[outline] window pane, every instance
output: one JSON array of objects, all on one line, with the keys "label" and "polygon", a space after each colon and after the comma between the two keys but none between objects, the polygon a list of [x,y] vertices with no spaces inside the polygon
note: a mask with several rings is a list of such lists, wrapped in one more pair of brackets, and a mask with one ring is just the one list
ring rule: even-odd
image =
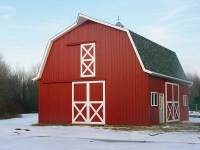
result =
[{"label": "window pane", "polygon": [[158,94],[154,92],[152,92],[151,95],[151,106],[157,106],[158,104]]},{"label": "window pane", "polygon": [[155,105],[157,105],[157,93],[155,93]]}]

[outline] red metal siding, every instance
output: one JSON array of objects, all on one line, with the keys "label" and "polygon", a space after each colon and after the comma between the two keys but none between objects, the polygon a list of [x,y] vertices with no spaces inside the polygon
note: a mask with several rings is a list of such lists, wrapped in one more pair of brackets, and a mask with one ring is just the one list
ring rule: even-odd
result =
[{"label": "red metal siding", "polygon": [[[39,104],[40,122],[47,122],[54,123],[56,122],[71,123],[71,81],[96,80],[106,80],[106,124],[115,125],[126,124],[145,125],[149,124],[149,101],[147,101],[148,97],[148,75],[143,72],[141,67],[126,33],[100,24],[88,21],[56,40],[53,44],[40,82],[39,83]],[[80,43],[86,43],[89,42],[96,42],[96,77],[92,78],[80,78]]]},{"label": "red metal siding", "polygon": [[39,122],[42,123],[71,123],[71,110],[72,102],[70,101],[71,97],[71,84],[69,83],[58,83],[54,84],[48,83],[50,84],[44,84],[39,81]]},{"label": "red metal siding", "polygon": [[[149,89],[148,96],[149,94],[148,102],[150,103],[151,101],[151,92],[158,92],[158,94],[160,93],[164,93],[165,95],[165,81],[163,79],[150,76],[149,77]],[[152,106],[150,105],[150,120],[151,124],[159,124],[159,106]]]},{"label": "red metal siding", "polygon": [[[149,104],[151,99],[150,94],[151,92],[155,92],[167,94],[165,92],[165,82],[168,82],[175,83],[179,84],[179,98],[180,112],[180,120],[188,120],[188,107],[183,106],[183,95],[188,95],[188,86],[186,85],[184,85],[174,81],[167,80],[160,78],[149,76]],[[159,107],[151,107],[150,105],[150,120],[151,124],[159,124]],[[173,90],[168,90],[168,99],[170,99],[171,96],[172,98],[172,93],[169,92]],[[175,96],[174,94],[176,100],[178,96],[176,93]],[[165,107],[166,105],[166,96],[165,98]],[[168,86],[168,89],[172,88],[170,87],[172,86]],[[177,91],[178,89],[177,90],[176,86],[174,90]],[[174,92],[177,93],[178,93],[178,92]],[[166,117],[166,114],[165,115]]]},{"label": "red metal siding", "polygon": [[188,95],[189,91],[188,86],[184,85],[182,85],[178,88],[180,88],[180,95],[179,93],[180,97],[179,100],[180,98],[180,116],[181,120],[188,120],[189,118],[188,110],[189,112],[189,110],[187,106],[183,106],[183,95]]}]

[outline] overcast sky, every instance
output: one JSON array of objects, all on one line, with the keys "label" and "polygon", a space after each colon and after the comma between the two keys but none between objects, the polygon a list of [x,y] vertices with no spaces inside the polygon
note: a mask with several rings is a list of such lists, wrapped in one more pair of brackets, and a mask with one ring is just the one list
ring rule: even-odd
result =
[{"label": "overcast sky", "polygon": [[27,70],[33,66],[40,63],[45,49],[46,44],[49,38],[56,34],[68,26],[75,22],[78,14],[80,12],[95,18],[115,24],[117,20],[117,16],[119,16],[122,23],[128,28],[176,52],[184,68],[185,72],[196,73],[200,74],[200,0],[155,0],[151,1],[143,0],[105,0],[71,0],[71,2],[64,0],[31,0],[33,1],[25,0],[0,0],[0,52],[3,56],[5,61],[13,67],[23,68]]}]

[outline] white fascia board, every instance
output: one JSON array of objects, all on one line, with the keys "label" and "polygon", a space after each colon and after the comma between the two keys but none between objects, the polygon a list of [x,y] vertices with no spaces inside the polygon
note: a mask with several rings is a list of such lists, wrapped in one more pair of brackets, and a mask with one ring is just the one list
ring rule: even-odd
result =
[{"label": "white fascia board", "polygon": [[138,59],[143,71],[149,74],[153,73],[152,72],[146,69],[145,68],[140,56],[137,49],[135,44],[130,34],[129,30],[126,30],[128,36],[134,51]]},{"label": "white fascia board", "polygon": [[67,32],[68,32],[74,28],[76,27],[77,23],[75,23],[73,24],[61,32],[57,34],[49,40],[45,50],[45,52],[43,56],[42,60],[37,76],[32,79],[32,80],[36,80],[40,79],[43,72],[43,70],[45,65],[50,51],[53,41],[57,39]]},{"label": "white fascia board", "polygon": [[169,76],[155,72],[152,72],[151,75],[164,78],[173,80],[185,83],[189,85],[190,86],[192,86],[193,82],[181,79]]},{"label": "white fascia board", "polygon": [[[92,20],[90,21],[96,22],[100,24],[102,24],[116,29],[127,32],[127,29],[125,28],[120,27],[106,22],[93,18],[86,15],[80,13],[78,19],[79,20],[79,19],[83,18],[87,20]],[[77,21],[77,23],[78,22],[80,21]]]}]

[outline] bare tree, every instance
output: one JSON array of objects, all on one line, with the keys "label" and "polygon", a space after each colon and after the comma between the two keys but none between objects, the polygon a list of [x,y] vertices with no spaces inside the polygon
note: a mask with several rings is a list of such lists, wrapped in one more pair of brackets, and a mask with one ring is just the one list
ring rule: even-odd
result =
[{"label": "bare tree", "polygon": [[35,111],[37,111],[37,85],[36,81],[32,81],[33,76],[35,76],[37,71],[38,67],[32,67],[31,71],[25,72],[24,70],[16,69],[15,71],[11,71],[10,67],[6,64],[1,55],[0,56],[0,117],[7,117],[22,113],[27,113]]},{"label": "bare tree", "polygon": [[190,89],[189,93],[190,105],[190,109],[193,110],[200,110],[200,77],[196,74],[187,74],[187,76],[189,80],[193,81],[193,84],[191,88]]}]

